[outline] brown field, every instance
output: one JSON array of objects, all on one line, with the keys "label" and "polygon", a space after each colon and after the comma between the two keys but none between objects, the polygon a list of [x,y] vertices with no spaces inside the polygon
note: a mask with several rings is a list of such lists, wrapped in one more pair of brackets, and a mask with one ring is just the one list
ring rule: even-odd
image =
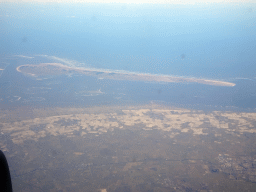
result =
[{"label": "brown field", "polygon": [[142,106],[131,106],[115,107],[106,106],[86,108],[58,108],[18,109],[1,111],[0,116],[1,124],[0,147],[6,154],[9,161],[15,191],[107,191],[217,191],[252,191],[256,186],[256,154],[255,137],[256,113],[241,113],[217,111],[205,112],[196,110],[166,107],[155,105],[144,105]]}]

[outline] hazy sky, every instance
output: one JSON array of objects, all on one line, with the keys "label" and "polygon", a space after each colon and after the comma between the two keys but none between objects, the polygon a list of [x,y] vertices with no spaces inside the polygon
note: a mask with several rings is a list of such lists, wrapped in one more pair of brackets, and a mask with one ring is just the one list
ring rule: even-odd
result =
[{"label": "hazy sky", "polygon": [[62,2],[68,3],[81,2],[85,2],[106,3],[147,3],[151,3],[166,4],[164,3],[173,4],[186,4],[205,3],[230,3],[234,2],[245,3],[256,3],[256,1],[254,0],[0,0],[0,2],[53,2],[64,3]]}]

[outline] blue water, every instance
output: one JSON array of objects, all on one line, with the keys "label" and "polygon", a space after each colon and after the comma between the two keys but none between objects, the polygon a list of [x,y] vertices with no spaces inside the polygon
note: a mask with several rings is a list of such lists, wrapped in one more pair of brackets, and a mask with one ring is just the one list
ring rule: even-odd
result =
[{"label": "blue water", "polygon": [[[53,89],[59,91],[45,93],[38,91],[37,97],[44,97],[43,103],[51,105],[58,102],[67,103],[76,103],[80,106],[82,101],[86,103],[99,102],[110,102],[117,103],[116,94],[121,90],[125,95],[119,103],[129,101],[148,102],[152,101],[193,105],[218,106],[233,106],[241,108],[256,108],[256,55],[256,4],[242,3],[179,5],[133,4],[104,4],[26,3],[13,4],[9,3],[0,3],[0,59],[7,56],[20,55],[32,56],[37,55],[47,55],[77,61],[79,66],[131,71],[135,72],[172,75],[222,80],[236,83],[236,87],[214,87],[205,85],[177,84],[160,85],[156,84],[146,84],[142,82],[121,82],[92,80],[88,77],[58,77],[54,80],[44,80],[41,85],[48,85]],[[13,95],[21,96],[20,102],[26,103],[26,98],[31,87],[40,85],[40,81],[35,81],[14,72],[15,68],[21,61],[17,60],[6,72],[1,78],[1,87],[3,102],[13,102]],[[75,93],[85,89],[101,89],[107,93],[104,98],[98,97],[90,100],[77,97]],[[51,81],[62,82],[54,87]],[[5,87],[12,82],[13,88]],[[13,80],[13,75],[20,79]],[[23,88],[16,89],[18,84]]]},{"label": "blue water", "polygon": [[256,48],[256,4],[214,4],[180,5],[132,4],[67,4],[63,3],[39,4],[19,3],[21,4],[1,4],[0,12],[1,18],[0,50],[2,54],[22,54],[27,55],[44,54],[73,59],[92,67],[127,70],[141,72],[157,73],[184,76],[192,76],[215,79],[246,78],[255,78],[256,62],[255,52]]}]

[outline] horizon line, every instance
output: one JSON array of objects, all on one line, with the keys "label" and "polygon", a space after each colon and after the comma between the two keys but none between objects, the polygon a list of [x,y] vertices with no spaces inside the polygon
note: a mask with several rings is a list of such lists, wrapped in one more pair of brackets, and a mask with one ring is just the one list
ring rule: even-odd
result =
[{"label": "horizon line", "polygon": [[106,0],[108,1],[100,0],[0,0],[0,3],[88,3],[107,4],[115,3],[126,4],[173,4],[186,4],[190,5],[197,4],[210,4],[214,3],[223,4],[245,3],[256,3],[256,1],[252,0]]}]

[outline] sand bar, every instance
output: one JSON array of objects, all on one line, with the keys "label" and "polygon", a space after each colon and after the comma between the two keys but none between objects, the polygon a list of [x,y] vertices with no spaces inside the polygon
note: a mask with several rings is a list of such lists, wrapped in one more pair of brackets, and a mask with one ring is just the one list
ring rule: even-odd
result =
[{"label": "sand bar", "polygon": [[211,85],[218,86],[225,86],[232,87],[236,85],[236,84],[229,82],[222,81],[216,80],[204,79],[184,77],[180,77],[167,75],[163,75],[144,73],[138,73],[126,71],[121,71],[104,69],[86,68],[71,67],[64,65],[60,63],[40,63],[42,64],[34,65],[30,64],[17,67],[17,71],[27,74],[35,76],[51,75],[55,75],[75,73],[82,74],[90,76],[95,76],[101,79],[125,80],[132,81],[139,81],[154,82],[177,83],[195,83]]}]

